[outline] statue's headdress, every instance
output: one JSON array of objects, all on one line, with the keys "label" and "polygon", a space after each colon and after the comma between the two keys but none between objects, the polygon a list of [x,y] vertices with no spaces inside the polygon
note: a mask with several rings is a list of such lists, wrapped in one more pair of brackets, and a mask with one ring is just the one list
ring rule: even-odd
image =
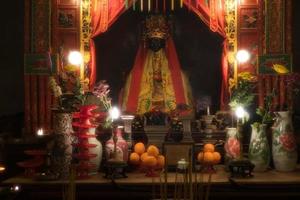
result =
[{"label": "statue's headdress", "polygon": [[164,16],[160,15],[152,15],[146,18],[144,33],[144,37],[147,38],[159,38],[164,39],[168,38],[169,34],[169,29],[166,18]]}]

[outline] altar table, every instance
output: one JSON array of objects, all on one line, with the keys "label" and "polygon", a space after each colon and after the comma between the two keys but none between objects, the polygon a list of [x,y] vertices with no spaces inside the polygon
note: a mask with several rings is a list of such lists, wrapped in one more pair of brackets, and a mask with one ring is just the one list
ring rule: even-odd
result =
[{"label": "altar table", "polygon": [[[210,199],[256,199],[300,199],[300,165],[295,172],[278,172],[274,170],[270,170],[262,173],[253,173],[254,177],[250,178],[238,179],[237,178],[231,179],[228,173],[224,171],[224,166],[219,165],[216,172],[211,177],[211,184],[208,184],[208,174],[203,175],[201,183],[206,187],[210,185]],[[128,173],[128,178],[118,179],[113,182],[111,180],[103,178],[104,174],[100,173],[83,180],[76,180],[76,195],[77,199],[138,199],[151,199],[155,198],[160,199],[160,193],[161,183],[158,177],[153,178],[147,177],[142,173]],[[16,176],[8,179],[2,182],[0,186],[10,186],[18,184],[22,189],[20,199],[49,200],[62,199],[62,193],[64,186],[68,185],[68,180],[46,181],[37,181],[20,176]],[[174,189],[175,177],[175,173],[168,173],[168,193],[172,194]],[[183,179],[179,177],[178,182],[181,182]],[[198,179],[199,184],[199,174],[197,174]],[[193,173],[193,181],[195,175]]]}]

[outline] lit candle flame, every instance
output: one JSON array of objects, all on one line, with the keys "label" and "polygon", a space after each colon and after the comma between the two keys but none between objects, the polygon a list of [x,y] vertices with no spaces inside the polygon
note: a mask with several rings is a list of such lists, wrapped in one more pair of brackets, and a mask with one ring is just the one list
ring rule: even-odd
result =
[{"label": "lit candle flame", "polygon": [[43,136],[44,134],[44,133],[43,129],[39,129],[37,132],[38,137],[39,136]]},{"label": "lit candle flame", "polygon": [[6,170],[5,166],[0,164],[0,173],[4,172]]}]

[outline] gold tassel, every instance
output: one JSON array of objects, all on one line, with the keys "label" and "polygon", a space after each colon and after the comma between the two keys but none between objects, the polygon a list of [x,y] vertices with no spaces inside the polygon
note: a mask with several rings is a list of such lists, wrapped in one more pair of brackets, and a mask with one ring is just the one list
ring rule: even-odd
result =
[{"label": "gold tassel", "polygon": [[134,0],[133,3],[133,9],[135,12],[136,8],[136,1]]},{"label": "gold tassel", "polygon": [[151,0],[148,0],[148,12],[152,11],[151,10]]},{"label": "gold tassel", "polygon": [[182,9],[183,5],[183,0],[180,0],[180,6]]},{"label": "gold tassel", "polygon": [[171,9],[173,12],[174,8],[174,0],[171,0]]},{"label": "gold tassel", "polygon": [[140,3],[140,5],[141,3],[140,8],[143,13],[143,0],[141,0]]}]

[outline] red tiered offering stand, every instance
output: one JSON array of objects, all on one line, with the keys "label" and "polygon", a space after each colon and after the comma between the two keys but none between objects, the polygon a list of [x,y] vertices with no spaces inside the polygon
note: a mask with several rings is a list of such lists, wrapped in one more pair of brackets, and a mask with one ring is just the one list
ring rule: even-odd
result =
[{"label": "red tiered offering stand", "polygon": [[77,121],[73,122],[73,126],[75,130],[74,134],[77,138],[77,142],[72,144],[77,149],[76,153],[73,153],[73,158],[75,158],[78,160],[78,164],[76,167],[77,178],[83,179],[84,178],[88,178],[89,176],[89,170],[95,166],[91,162],[90,164],[90,159],[91,159],[97,156],[97,155],[89,152],[89,149],[94,148],[98,145],[89,143],[89,138],[92,138],[97,136],[94,134],[90,134],[89,131],[91,128],[95,128],[98,126],[94,124],[93,124],[92,120],[96,120],[97,114],[91,112],[97,108],[97,106],[93,105],[87,105],[85,106],[81,106],[80,111],[76,113],[73,114],[73,118]]},{"label": "red tiered offering stand", "polygon": [[25,170],[24,175],[27,177],[33,177],[36,173],[36,169],[40,167],[44,164],[45,160],[44,156],[45,156],[47,152],[44,150],[25,150],[24,152],[26,155],[33,156],[33,158],[25,161],[19,162],[16,164],[20,167],[24,168]]}]

